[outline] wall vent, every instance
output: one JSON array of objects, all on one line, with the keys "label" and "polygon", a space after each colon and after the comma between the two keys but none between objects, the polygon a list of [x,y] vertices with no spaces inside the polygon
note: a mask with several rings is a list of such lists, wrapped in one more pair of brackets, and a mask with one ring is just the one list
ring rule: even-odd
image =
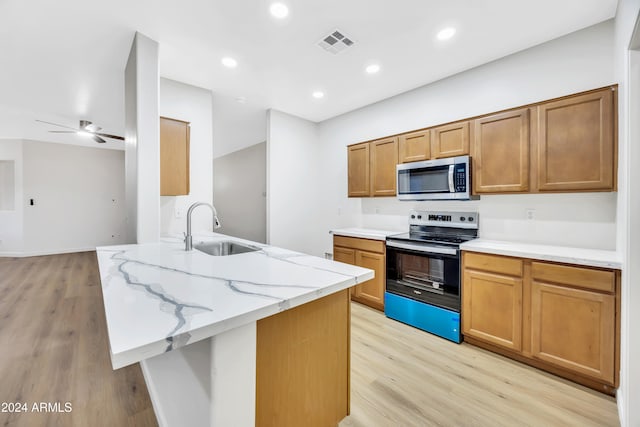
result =
[{"label": "wall vent", "polygon": [[346,36],[342,31],[336,29],[321,39],[317,44],[322,48],[327,51],[331,53],[336,54],[352,46],[354,42],[352,38]]}]

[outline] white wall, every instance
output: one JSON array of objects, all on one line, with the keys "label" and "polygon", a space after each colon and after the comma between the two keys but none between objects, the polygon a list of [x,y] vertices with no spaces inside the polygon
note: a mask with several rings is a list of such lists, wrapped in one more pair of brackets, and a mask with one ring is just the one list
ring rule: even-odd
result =
[{"label": "white wall", "polygon": [[[619,102],[619,189],[620,195],[618,199],[618,247],[624,257],[624,265],[622,277],[622,293],[621,304],[622,308],[621,331],[621,378],[617,396],[618,407],[622,426],[640,426],[640,408],[637,404],[640,400],[640,340],[637,330],[640,320],[640,289],[638,285],[640,278],[640,228],[637,223],[640,213],[640,196],[638,192],[638,182],[640,178],[640,150],[637,143],[640,139],[640,30],[634,28],[640,13],[640,0],[621,0],[618,5],[615,26],[615,63],[616,77],[620,81]],[[629,52],[630,47],[635,50]]]},{"label": "white wall", "polygon": [[0,159],[0,211],[11,211],[15,210],[15,195],[16,191],[15,166],[15,160],[4,160]]},{"label": "white wall", "polygon": [[262,142],[266,141],[267,113],[265,109],[252,105],[249,99],[239,103],[236,98],[216,93],[213,97],[213,110],[215,118],[213,125],[213,138],[214,142],[213,157],[217,158]]},{"label": "white wall", "polygon": [[14,206],[14,210],[0,210],[0,256],[10,256],[18,254],[22,252],[23,244],[23,162],[22,141],[18,139],[0,139],[0,160],[7,160],[14,161],[14,177],[15,183]]},{"label": "white wall", "polygon": [[142,243],[156,242],[160,236],[160,199],[159,122],[159,88],[158,43],[139,33],[136,33],[125,70],[125,136],[127,221],[128,241]]},{"label": "white wall", "polygon": [[[124,155],[122,151],[25,140],[23,146],[24,178],[23,182],[24,238],[23,255],[31,255],[92,250],[97,246],[123,243],[125,239]],[[29,205],[32,198],[35,205]]]},{"label": "white wall", "polygon": [[269,244],[315,255],[322,255],[322,236],[326,231],[325,222],[317,222],[319,208],[322,202],[318,196],[319,186],[323,185],[324,174],[319,161],[320,149],[316,124],[312,122],[274,110],[268,110],[267,147],[267,240]]},{"label": "white wall", "polygon": [[[203,202],[212,203],[213,195],[212,171],[213,149],[212,123],[213,117],[211,91],[171,80],[162,78],[160,82],[160,115],[166,117],[182,120],[190,123],[190,194],[185,196],[160,196],[160,229],[161,235],[181,234],[186,231],[186,213],[190,205],[195,202]],[[210,210],[206,208],[199,208],[193,212],[192,223],[192,230],[212,230],[212,216]]]},{"label": "white wall", "polygon": [[222,226],[218,231],[224,234],[264,243],[266,242],[266,141],[214,159],[213,166],[214,172],[213,187],[214,201]]},{"label": "white wall", "polygon": [[[302,214],[323,230],[349,225],[395,229],[399,227],[406,228],[406,214],[410,208],[417,207],[437,209],[452,206],[458,209],[477,208],[481,214],[480,234],[484,237],[512,240],[539,241],[568,245],[615,249],[616,193],[604,193],[561,195],[483,196],[479,202],[456,204],[431,202],[415,203],[400,202],[393,199],[347,199],[347,183],[346,146],[357,142],[474,116],[616,83],[613,70],[613,21],[603,23],[521,52],[321,123],[319,129],[321,149],[317,161],[322,171],[320,179],[307,183],[307,191],[323,202],[318,206],[310,205]],[[331,236],[324,234],[319,247],[313,246],[314,254],[331,250]],[[536,210],[537,218],[533,221],[525,220],[525,211],[528,207]],[[272,206],[271,211],[285,210],[286,206]]]}]

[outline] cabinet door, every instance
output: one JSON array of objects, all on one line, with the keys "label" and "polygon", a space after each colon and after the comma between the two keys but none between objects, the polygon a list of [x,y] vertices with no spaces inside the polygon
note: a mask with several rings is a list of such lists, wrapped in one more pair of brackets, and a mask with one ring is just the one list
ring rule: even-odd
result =
[{"label": "cabinet door", "polygon": [[356,251],[356,265],[374,270],[376,276],[372,279],[364,282],[356,287],[356,297],[366,304],[383,311],[384,307],[385,275],[385,255],[381,254],[363,251]]},{"label": "cabinet door", "polygon": [[457,156],[469,154],[469,122],[465,121],[437,127],[432,130],[432,158],[441,158]]},{"label": "cabinet door", "polygon": [[535,153],[537,160],[537,178],[539,191],[614,190],[614,156],[615,155],[613,91],[609,88],[597,92],[581,95],[543,104],[538,107],[538,135]]},{"label": "cabinet door", "polygon": [[522,279],[498,274],[465,269],[463,277],[463,334],[467,335],[510,350],[521,351],[522,347]]},{"label": "cabinet door", "polygon": [[[333,253],[333,258],[335,261],[342,262],[347,264],[356,265],[356,261],[355,250],[351,249],[334,246]],[[358,285],[350,288],[350,295],[357,295],[357,289]]]},{"label": "cabinet door", "polygon": [[532,284],[531,332],[532,338],[532,356],[536,358],[593,378],[614,384],[615,297],[612,295],[560,286],[534,280]]},{"label": "cabinet door", "polygon": [[183,121],[162,117],[160,117],[160,195],[165,196],[188,195],[190,190],[189,146],[190,132],[189,123]]},{"label": "cabinet door", "polygon": [[363,143],[348,147],[348,197],[365,197],[370,195],[370,147],[369,143]]},{"label": "cabinet door", "polygon": [[529,109],[525,108],[498,114],[474,120],[473,169],[473,187],[475,193],[525,192],[529,190],[529,141],[530,137],[529,128]]},{"label": "cabinet door", "polygon": [[396,166],[398,162],[398,151],[397,138],[394,137],[371,142],[371,164],[372,184],[371,196],[396,196]]},{"label": "cabinet door", "polygon": [[356,265],[355,250],[346,248],[338,247],[334,246],[334,250],[333,259],[336,261],[341,262],[352,265]]},{"label": "cabinet door", "polygon": [[431,141],[430,137],[431,133],[428,129],[423,131],[413,132],[408,134],[400,135],[398,138],[399,148],[399,162],[404,163],[422,161],[430,159],[431,153],[430,145]]}]

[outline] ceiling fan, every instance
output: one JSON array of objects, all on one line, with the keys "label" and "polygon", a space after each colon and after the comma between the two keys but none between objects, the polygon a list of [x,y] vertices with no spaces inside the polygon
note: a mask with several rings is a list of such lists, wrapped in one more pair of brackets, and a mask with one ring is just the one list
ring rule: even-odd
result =
[{"label": "ceiling fan", "polygon": [[109,138],[119,140],[124,140],[124,137],[105,133],[99,132],[102,128],[95,125],[90,121],[84,120],[79,120],[79,128],[74,128],[67,126],[45,121],[40,120],[36,119],[36,121],[47,124],[58,126],[70,130],[52,130],[48,132],[53,133],[74,133],[81,135],[89,136],[95,141],[99,143],[106,143],[106,140],[102,138]]}]

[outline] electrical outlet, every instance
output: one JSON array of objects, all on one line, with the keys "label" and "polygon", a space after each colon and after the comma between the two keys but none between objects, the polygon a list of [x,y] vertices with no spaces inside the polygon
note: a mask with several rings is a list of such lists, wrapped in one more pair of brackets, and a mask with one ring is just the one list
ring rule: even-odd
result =
[{"label": "electrical outlet", "polygon": [[525,215],[527,220],[535,220],[536,214],[536,213],[535,209],[525,209]]},{"label": "electrical outlet", "polygon": [[380,209],[379,207],[375,207],[375,211],[374,209],[375,214],[379,214],[380,213]]},{"label": "electrical outlet", "polygon": [[184,217],[184,213],[183,209],[179,208],[176,208],[175,211],[175,217],[179,219]]}]

